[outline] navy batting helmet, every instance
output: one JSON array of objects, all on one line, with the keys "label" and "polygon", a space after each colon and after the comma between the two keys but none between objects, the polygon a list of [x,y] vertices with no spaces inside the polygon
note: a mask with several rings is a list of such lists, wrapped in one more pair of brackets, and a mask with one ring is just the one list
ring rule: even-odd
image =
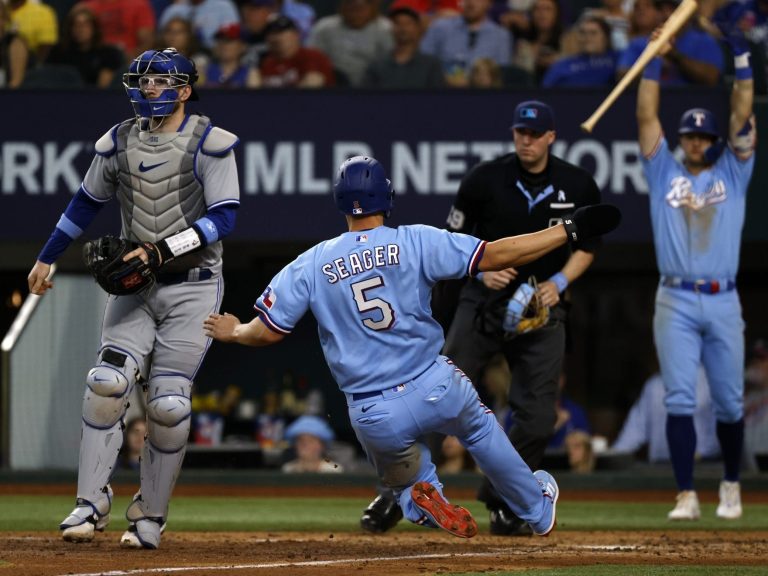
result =
[{"label": "navy batting helmet", "polygon": [[713,112],[703,108],[694,108],[685,112],[681,117],[678,132],[680,134],[704,134],[718,139],[719,135]]},{"label": "navy batting helmet", "polygon": [[375,158],[364,156],[355,156],[344,161],[339,168],[333,186],[334,199],[338,208],[342,213],[350,215],[363,215],[383,212],[387,218],[392,208],[394,191],[382,165]]},{"label": "navy batting helmet", "polygon": [[[178,99],[177,89],[187,85],[193,88],[190,100],[197,100],[197,95],[193,86],[199,77],[194,62],[181,54],[174,48],[167,48],[163,50],[149,50],[142,53],[132,61],[128,72],[123,75],[123,83],[138,118],[160,118],[170,116]],[[160,96],[154,99],[146,98],[146,90],[150,84],[161,90]]]}]

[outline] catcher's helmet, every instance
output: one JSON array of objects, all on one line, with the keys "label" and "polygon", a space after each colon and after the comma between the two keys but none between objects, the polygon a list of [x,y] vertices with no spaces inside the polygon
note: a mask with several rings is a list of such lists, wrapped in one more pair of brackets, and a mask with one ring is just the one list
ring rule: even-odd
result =
[{"label": "catcher's helmet", "polygon": [[390,180],[386,178],[385,170],[375,158],[364,156],[355,156],[344,161],[339,168],[333,186],[334,199],[338,208],[342,213],[352,215],[363,215],[383,212],[388,218],[392,207],[394,192]]},{"label": "catcher's helmet", "polygon": [[708,135],[714,138],[718,138],[719,136],[714,116],[712,112],[703,108],[694,108],[686,111],[681,117],[678,132],[680,134],[703,134]]},{"label": "catcher's helmet", "polygon": [[[149,50],[142,53],[132,61],[128,72],[123,75],[123,84],[130,99],[138,119],[163,118],[172,114],[178,98],[177,89],[187,85],[193,89],[189,100],[194,100],[198,98],[193,86],[199,77],[194,62],[181,54],[174,48],[167,48],[163,50]],[[146,97],[146,83],[151,81],[163,90],[158,98],[152,99]]]}]

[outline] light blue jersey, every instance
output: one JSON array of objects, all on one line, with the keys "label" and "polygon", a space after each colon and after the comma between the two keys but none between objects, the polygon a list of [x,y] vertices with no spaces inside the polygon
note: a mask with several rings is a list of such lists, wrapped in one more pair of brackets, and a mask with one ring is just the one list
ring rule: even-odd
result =
[{"label": "light blue jersey", "polygon": [[713,166],[694,176],[674,158],[668,147],[666,139],[662,137],[653,153],[642,161],[650,192],[651,216],[658,267],[662,275],[689,279],[734,280],[738,269],[741,235],[744,221],[746,193],[754,164],[754,155],[743,161],[738,159],[728,146]]},{"label": "light blue jersey", "polygon": [[381,391],[411,380],[426,371],[436,360],[444,342],[442,328],[431,316],[431,289],[437,281],[475,275],[486,243],[468,235],[449,232],[428,226],[414,225],[395,228],[382,226],[366,231],[348,232],[317,245],[302,254],[277,274],[257,301],[255,307],[263,322],[274,331],[287,335],[310,308],[317,320],[320,340],[326,360],[340,389],[349,394]]}]

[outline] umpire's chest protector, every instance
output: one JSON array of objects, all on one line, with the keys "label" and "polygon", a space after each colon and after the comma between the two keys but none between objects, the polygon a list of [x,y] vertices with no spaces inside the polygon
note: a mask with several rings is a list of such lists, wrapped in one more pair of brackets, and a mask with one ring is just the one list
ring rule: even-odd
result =
[{"label": "umpire's chest protector", "polygon": [[196,175],[195,164],[201,141],[210,125],[210,120],[205,116],[190,115],[177,133],[160,133],[139,131],[134,121],[123,123],[116,129],[118,197],[122,214],[124,236],[135,240],[155,242],[190,225],[205,214],[206,208],[202,184]]}]

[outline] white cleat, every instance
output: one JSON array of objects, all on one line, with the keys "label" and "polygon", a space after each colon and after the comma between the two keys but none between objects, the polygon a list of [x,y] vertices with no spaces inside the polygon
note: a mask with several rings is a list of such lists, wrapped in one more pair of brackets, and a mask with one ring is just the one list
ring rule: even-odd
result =
[{"label": "white cleat", "polygon": [[155,549],[159,547],[160,539],[161,534],[165,531],[166,523],[159,524],[155,521],[150,519],[143,519],[136,522],[131,522],[128,529],[122,535],[120,541],[120,547],[132,549]]},{"label": "white cleat", "polygon": [[553,476],[544,470],[538,470],[533,473],[542,490],[543,496],[548,498],[552,501],[551,516],[543,527],[532,527],[535,534],[541,536],[548,536],[556,526],[556,504],[559,497],[559,487]]},{"label": "white cleat", "polygon": [[677,503],[674,509],[668,513],[668,519],[673,521],[684,520],[698,520],[700,517],[700,506],[696,492],[692,490],[679,492],[676,498]]},{"label": "white cleat", "polygon": [[95,531],[103,531],[110,522],[110,512],[113,492],[110,486],[105,497],[94,503],[78,497],[76,507],[62,522],[59,527],[62,532],[62,537],[65,541],[79,543],[92,541],[95,535]]},{"label": "white cleat", "polygon": [[742,515],[742,509],[740,493],[740,486],[739,482],[732,482],[723,480],[720,484],[719,491],[719,504],[716,511],[717,518],[728,519],[739,519]]}]

